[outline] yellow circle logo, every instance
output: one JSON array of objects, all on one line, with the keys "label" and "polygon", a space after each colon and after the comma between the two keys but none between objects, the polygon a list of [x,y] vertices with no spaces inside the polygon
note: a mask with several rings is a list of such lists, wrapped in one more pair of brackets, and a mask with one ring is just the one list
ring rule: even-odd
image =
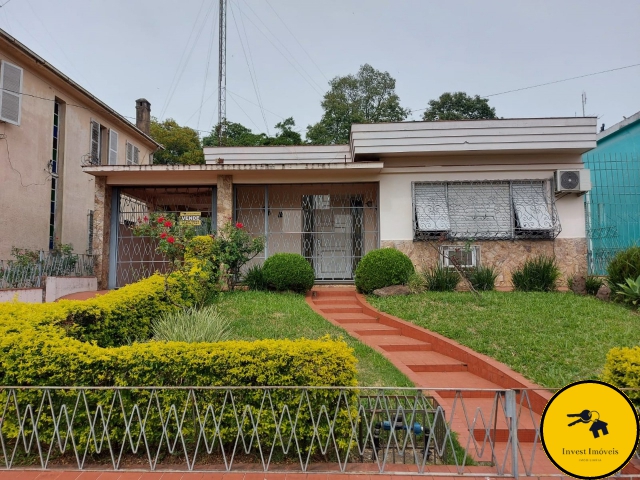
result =
[{"label": "yellow circle logo", "polygon": [[636,411],[630,400],[618,389],[606,383],[597,381],[580,381],[567,386],[555,394],[546,406],[541,419],[540,431],[543,448],[553,463],[566,474],[583,479],[598,479],[613,475],[624,467],[630,460],[637,448],[639,431]]}]

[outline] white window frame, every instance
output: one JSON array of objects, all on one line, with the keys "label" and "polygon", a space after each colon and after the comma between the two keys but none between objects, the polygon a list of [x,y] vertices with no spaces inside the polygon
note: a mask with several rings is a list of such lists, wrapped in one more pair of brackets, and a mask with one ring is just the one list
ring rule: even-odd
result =
[{"label": "white window frame", "polygon": [[[0,64],[0,120],[20,127],[21,122],[22,98],[23,82],[24,72],[22,68],[9,62],[2,60]],[[20,76],[18,92],[11,90],[5,90],[4,80],[5,78],[5,70],[6,66],[9,66],[18,70],[19,70]],[[7,117],[2,116],[2,110],[5,96],[12,97],[16,97],[18,102],[18,110],[17,121]]]},{"label": "white window frame", "polygon": [[[450,259],[450,252],[462,251],[466,251],[467,247],[463,245],[448,245],[440,247],[440,263],[443,268],[455,268],[454,263]],[[474,245],[470,247],[469,253],[471,253],[471,264],[463,265],[459,265],[460,268],[475,268],[480,266],[480,246]]]}]

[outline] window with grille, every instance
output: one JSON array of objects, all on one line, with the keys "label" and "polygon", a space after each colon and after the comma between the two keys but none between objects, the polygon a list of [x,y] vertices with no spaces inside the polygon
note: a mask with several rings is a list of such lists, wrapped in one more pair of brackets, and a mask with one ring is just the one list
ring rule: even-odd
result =
[{"label": "window with grille", "polygon": [[461,268],[471,268],[479,266],[479,246],[473,246],[469,247],[463,246],[444,246],[440,248],[440,262],[442,267],[452,268],[456,267]]},{"label": "window with grille", "polygon": [[413,184],[414,214],[414,238],[419,239],[476,239],[480,240],[526,238],[555,238],[561,231],[550,182],[541,180],[520,181],[471,182],[422,182]]}]

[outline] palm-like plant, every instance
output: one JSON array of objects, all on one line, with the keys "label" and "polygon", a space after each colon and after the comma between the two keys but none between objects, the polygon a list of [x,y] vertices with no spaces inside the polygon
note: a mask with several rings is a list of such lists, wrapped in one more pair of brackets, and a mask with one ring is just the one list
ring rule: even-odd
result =
[{"label": "palm-like plant", "polygon": [[617,284],[621,288],[616,292],[625,302],[630,304],[637,308],[640,304],[640,275],[634,280],[631,278],[627,278],[625,284],[619,283]]}]

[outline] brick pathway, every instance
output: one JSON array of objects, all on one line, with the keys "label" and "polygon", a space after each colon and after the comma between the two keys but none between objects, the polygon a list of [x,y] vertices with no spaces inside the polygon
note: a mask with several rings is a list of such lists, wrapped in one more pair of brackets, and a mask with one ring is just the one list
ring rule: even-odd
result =
[{"label": "brick pathway", "polygon": [[[334,324],[345,329],[350,335],[375,349],[386,357],[418,387],[424,387],[444,409],[448,419],[455,407],[451,428],[457,433],[460,444],[466,447],[470,433],[469,424],[477,413],[481,412],[486,422],[491,418],[495,393],[484,391],[464,391],[462,404],[454,391],[444,390],[449,388],[472,389],[493,389],[530,388],[539,390],[531,393],[531,410],[523,408],[520,415],[519,436],[522,452],[529,460],[535,448],[533,472],[540,474],[555,474],[559,473],[546,456],[539,442],[534,446],[536,428],[543,410],[551,394],[500,363],[439,335],[377,310],[370,306],[362,295],[358,295],[353,287],[315,287],[307,297],[307,301],[313,309]],[[504,418],[498,418],[497,425],[495,451],[499,459],[503,459],[507,448],[508,428]],[[485,431],[479,420],[473,434],[477,441],[482,442]],[[484,456],[474,455],[477,461],[491,461],[491,451],[487,447]],[[525,471],[522,462],[519,471]]]}]

